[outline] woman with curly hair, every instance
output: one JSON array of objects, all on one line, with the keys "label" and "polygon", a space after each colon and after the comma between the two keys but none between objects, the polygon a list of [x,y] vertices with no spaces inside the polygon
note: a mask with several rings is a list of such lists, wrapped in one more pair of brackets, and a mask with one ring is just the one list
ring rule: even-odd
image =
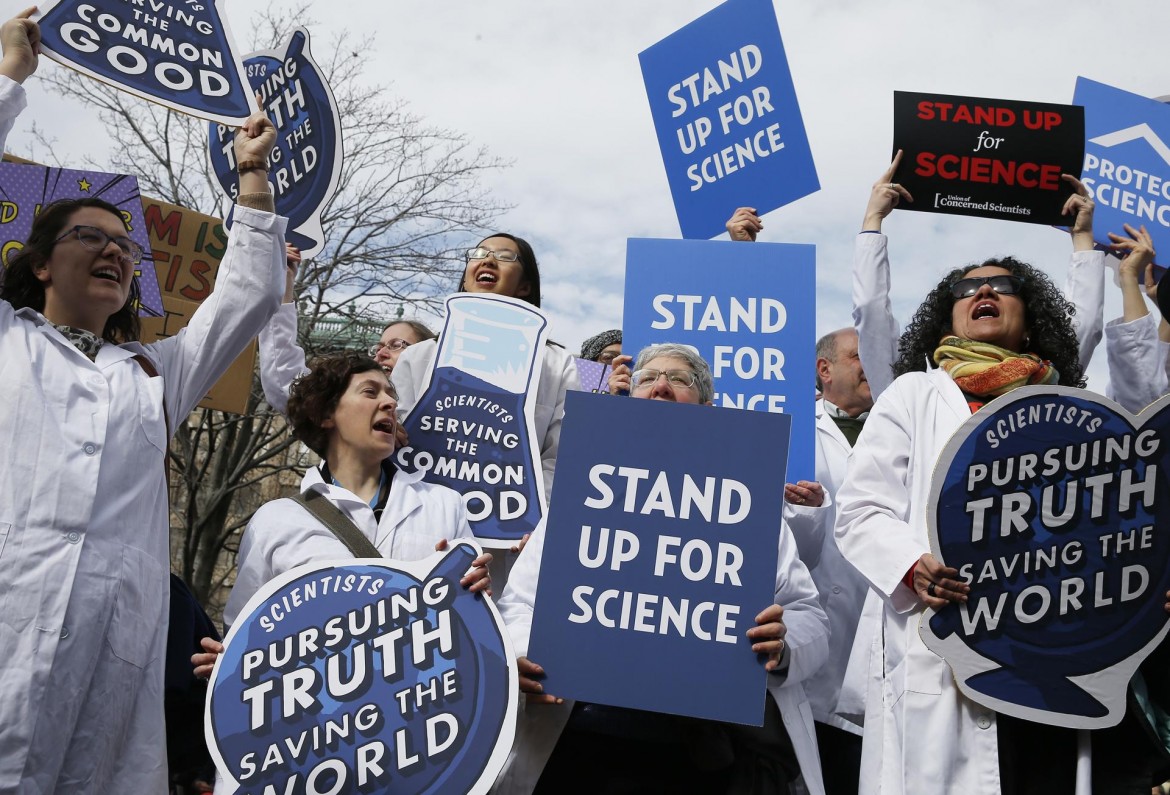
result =
[{"label": "woman with curly hair", "polygon": [[[837,541],[844,555],[869,582],[881,602],[881,632],[875,632],[869,654],[860,792],[879,791],[884,795],[951,791],[991,795],[1039,792],[1086,792],[1084,780],[1078,790],[1078,740],[1076,732],[1000,716],[961,695],[945,662],[926,648],[918,634],[919,616],[925,609],[965,601],[968,586],[930,554],[925,514],[934,466],[944,445],[973,411],[992,399],[1025,384],[1055,384],[1085,386],[1072,319],[1075,309],[1043,272],[1012,257],[1003,257],[950,271],[928,295],[899,341],[893,382],[879,397],[853,450],[850,473],[838,495]],[[1077,190],[1065,205],[1073,216],[1074,249],[1091,247],[1093,206],[1082,184],[1070,178]],[[877,193],[899,188],[878,184]]]}]

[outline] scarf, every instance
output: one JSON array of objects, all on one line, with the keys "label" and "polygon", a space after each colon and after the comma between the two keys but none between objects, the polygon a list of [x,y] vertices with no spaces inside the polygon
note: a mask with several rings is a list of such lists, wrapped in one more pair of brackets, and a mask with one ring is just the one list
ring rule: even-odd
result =
[{"label": "scarf", "polygon": [[96,355],[104,343],[103,339],[89,331],[65,325],[56,324],[49,322],[56,329],[83,354],[92,361],[96,361]]},{"label": "scarf", "polygon": [[987,343],[968,340],[949,335],[941,341],[933,356],[934,361],[948,373],[965,394],[986,400],[1002,395],[1020,386],[1032,384],[1053,384],[1058,382],[1059,374],[1052,364],[1031,353],[1018,353]]}]

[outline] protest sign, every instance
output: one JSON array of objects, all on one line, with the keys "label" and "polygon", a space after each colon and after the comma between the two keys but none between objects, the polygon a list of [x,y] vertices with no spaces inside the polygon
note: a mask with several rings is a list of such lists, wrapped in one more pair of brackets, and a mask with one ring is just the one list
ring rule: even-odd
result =
[{"label": "protest sign", "polygon": [[231,792],[268,793],[386,792],[398,795],[456,795],[487,792],[507,757],[514,736],[518,687],[514,653],[491,599],[464,590],[458,582],[480,551],[472,543],[460,542],[446,553],[410,564],[378,559],[297,567],[268,583],[250,600],[228,636],[210,682],[204,729],[212,755]]},{"label": "protest sign", "polygon": [[1072,186],[1060,178],[1063,172],[1079,177],[1084,151],[1084,113],[1081,107],[1040,103],[908,92],[894,92],[894,151],[904,149],[904,157],[893,179],[909,191],[915,201],[899,203],[898,209],[976,216],[1045,224],[1064,224],[1069,219],[1061,214],[1064,202],[1073,192]]},{"label": "protest sign", "polygon": [[577,357],[574,360],[577,370],[582,390],[597,393],[607,393],[608,387],[608,378],[612,371],[612,366],[606,364]]},{"label": "protest sign", "polygon": [[997,399],[972,416],[946,445],[935,470],[927,516],[932,552],[970,585],[969,601],[926,612],[919,630],[925,644],[950,663],[959,687],[969,698],[999,712],[1034,721],[1080,729],[1101,728],[1119,723],[1126,709],[1126,687],[1139,664],[1164,637],[1170,624],[1163,607],[1170,579],[1170,491],[1170,397],[1161,399],[1136,418],[1111,401],[1083,390],[1061,387],[1026,387]]},{"label": "protest sign", "polygon": [[1123,235],[1123,224],[1146,227],[1160,256],[1156,258],[1161,266],[1170,261],[1170,165],[1170,105],[1078,76],[1073,102],[1084,107],[1086,143],[1082,179],[1095,201],[1094,236],[1098,245],[1109,246],[1108,232]]},{"label": "protest sign", "polygon": [[42,52],[59,63],[142,98],[192,116],[238,127],[257,108],[234,51],[222,0],[194,2],[187,0],[136,0],[48,0],[42,6],[43,15],[39,19]]},{"label": "protest sign", "polygon": [[[198,306],[212,291],[221,259],[226,249],[227,233],[219,219],[150,198],[142,198],[142,209],[158,282],[162,289],[163,316],[158,318],[147,318],[142,321],[142,342],[149,342],[172,336],[185,326]],[[245,414],[252,387],[257,351],[256,343],[253,339],[214,386],[198,407]]]},{"label": "protest sign", "polygon": [[[530,658],[541,662],[545,692],[586,701],[756,725],[763,723],[767,673],[745,634],[759,612],[775,602],[777,554],[783,504],[784,456],[791,420],[785,416],[639,399],[600,400],[578,392],[568,393],[557,466],[557,483],[546,532],[534,610]],[[604,444],[598,441],[597,428],[606,428]]]},{"label": "protest sign", "polygon": [[459,294],[446,299],[447,313],[430,373],[420,390],[422,396],[402,422],[411,444],[396,451],[394,461],[405,472],[424,471],[424,480],[452,488],[462,495],[472,530],[485,546],[509,548],[535,529],[545,514],[543,471],[540,455],[542,439],[535,438],[534,421],[536,398],[547,334],[547,319],[539,309],[521,300],[506,297]]},{"label": "protest sign", "polygon": [[[250,86],[260,95],[260,102],[277,130],[277,142],[270,156],[270,176],[277,213],[289,219],[286,241],[299,248],[303,256],[312,257],[325,245],[320,216],[337,189],[341,173],[343,154],[340,113],[324,75],[311,56],[308,31],[296,27],[283,48],[256,52],[246,56],[245,69]],[[210,155],[213,169],[224,193],[234,201],[239,189],[233,148],[234,130],[221,123],[212,123],[209,131]]]},{"label": "protest sign", "polygon": [[2,262],[6,265],[28,238],[34,219],[44,205],[63,199],[99,198],[117,207],[127,228],[127,236],[142,247],[145,253],[135,272],[140,289],[140,316],[162,316],[163,308],[159,287],[151,261],[151,247],[146,230],[137,179],[131,176],[81,169],[61,169],[32,164],[0,163],[0,239],[2,243]]},{"label": "protest sign", "polygon": [[819,183],[784,49],[772,0],[729,0],[638,54],[657,136],[682,233],[684,238],[711,238],[723,232],[725,222],[739,206],[751,206],[762,214],[819,190]]},{"label": "protest sign", "polygon": [[629,239],[627,249],[622,348],[634,356],[647,344],[671,342],[692,345],[711,366],[715,389],[714,405],[789,414],[794,418],[788,465],[790,478],[814,480],[815,398],[810,386],[815,368],[815,248],[809,245]]}]

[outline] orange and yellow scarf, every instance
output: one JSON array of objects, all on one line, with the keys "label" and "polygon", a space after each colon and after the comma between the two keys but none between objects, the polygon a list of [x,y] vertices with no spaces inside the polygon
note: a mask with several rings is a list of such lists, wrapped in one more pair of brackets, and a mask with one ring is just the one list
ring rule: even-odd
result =
[{"label": "orange and yellow scarf", "polygon": [[1020,386],[1058,383],[1059,374],[1049,361],[1041,360],[1036,354],[1015,352],[990,344],[950,336],[943,339],[933,355],[933,360],[949,374],[964,393],[988,400],[1006,393]]}]

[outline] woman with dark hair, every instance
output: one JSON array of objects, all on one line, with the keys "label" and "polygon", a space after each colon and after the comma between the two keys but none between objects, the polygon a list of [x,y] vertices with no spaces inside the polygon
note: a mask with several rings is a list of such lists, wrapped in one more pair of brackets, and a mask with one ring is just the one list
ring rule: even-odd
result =
[{"label": "woman with dark hair", "polygon": [[[301,484],[301,494],[320,493],[387,558],[404,561],[418,560],[444,548],[449,540],[472,537],[461,497],[451,489],[422,481],[422,473],[408,474],[396,470],[391,461],[396,442],[396,392],[378,363],[363,354],[341,353],[317,359],[308,374],[294,382],[288,403],[288,415],[293,435],[321,457],[323,463],[307,470]],[[301,564],[349,558],[353,554],[335,534],[298,502],[285,498],[266,503],[253,515],[243,535],[237,557],[237,578],[224,612],[225,628],[230,626],[253,595],[271,579]],[[486,568],[492,556],[483,553],[460,583],[474,592],[486,592],[491,583]],[[197,675],[208,676],[222,646],[208,637],[203,643],[207,653],[193,656]]]},{"label": "woman with dark hair", "polygon": [[[881,603],[881,626],[869,649],[861,792],[934,793],[944,781],[947,791],[992,795],[1040,792],[1088,793],[1088,748],[1073,731],[998,715],[961,695],[944,660],[927,649],[919,636],[919,617],[925,609],[966,601],[968,588],[954,568],[946,567],[930,553],[926,517],[933,470],[944,445],[975,409],[1025,384],[1085,385],[1072,321],[1073,307],[1042,272],[1007,256],[949,272],[928,295],[900,340],[894,382],[878,397],[853,450],[849,474],[839,492],[836,537],[842,553],[868,581]],[[1067,206],[1077,217],[1074,233],[1091,236],[1092,204],[1080,185]]]},{"label": "woman with dark hair", "polygon": [[[474,294],[491,294],[518,298],[538,307],[541,303],[540,271],[533,249],[524,239],[505,233],[494,233],[466,252],[466,266],[460,280],[459,291]],[[546,499],[551,492],[566,391],[581,388],[572,356],[559,346],[551,343],[545,346],[543,366],[537,388],[534,424],[542,462]],[[392,377],[399,394],[399,418],[403,418],[421,397],[423,385],[432,366],[437,347],[435,341],[426,341],[402,351]]]},{"label": "woman with dark hair", "polygon": [[[143,253],[129,238],[122,215],[107,203],[85,199],[46,206],[34,221],[30,237],[5,274],[0,297],[0,430],[7,454],[0,456],[0,632],[0,791],[75,793],[109,791],[160,793],[167,789],[163,697],[170,554],[165,459],[170,428],[176,428],[278,307],[285,221],[274,214],[265,168],[276,134],[269,120],[257,113],[236,134],[234,146],[240,174],[240,200],[214,291],[178,335],[145,346],[137,342],[134,271]],[[40,34],[29,9],[0,27],[0,139],[26,103],[21,83],[37,68]]]}]

